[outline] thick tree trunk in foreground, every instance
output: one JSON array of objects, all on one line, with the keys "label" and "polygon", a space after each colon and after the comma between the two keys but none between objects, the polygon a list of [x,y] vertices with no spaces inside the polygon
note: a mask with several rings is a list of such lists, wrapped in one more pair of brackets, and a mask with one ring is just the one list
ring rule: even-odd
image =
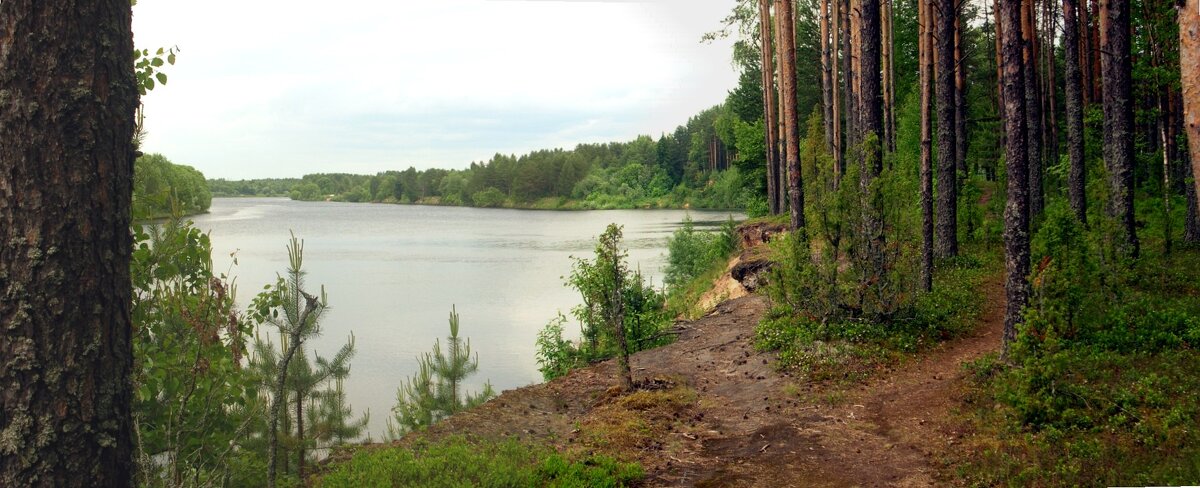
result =
[{"label": "thick tree trunk in foreground", "polygon": [[918,0],[918,37],[921,129],[920,169],[922,217],[922,247],[921,286],[924,291],[932,291],[934,221],[933,208],[932,135],[932,122],[930,113],[932,72],[932,31],[930,23],[930,0]]},{"label": "thick tree trunk in foreground", "polygon": [[1200,192],[1200,0],[1186,0],[1178,13],[1180,40],[1180,55],[1182,98],[1184,107],[1184,125],[1187,138],[1193,179],[1192,198],[1193,207],[1199,205],[1195,195]]},{"label": "thick tree trunk in foreground", "polygon": [[1080,67],[1079,24],[1077,14],[1077,0],[1062,0],[1064,15],[1064,33],[1065,81],[1067,146],[1070,166],[1068,181],[1068,193],[1071,206],[1077,219],[1083,224],[1087,224],[1086,203],[1086,169],[1084,159],[1083,132],[1083,101],[1081,71]]},{"label": "thick tree trunk in foreground", "polygon": [[1028,302],[1030,290],[1027,278],[1030,268],[1028,169],[1026,137],[1025,84],[1020,0],[999,0],[1000,15],[1003,29],[1002,48],[1002,77],[1004,104],[1003,124],[1006,135],[1006,160],[1008,180],[1004,235],[1006,267],[1006,305],[1003,344],[1006,356],[1009,344],[1016,338],[1016,328],[1023,320],[1023,310]]},{"label": "thick tree trunk in foreground", "polygon": [[1118,251],[1128,257],[1138,257],[1139,246],[1135,227],[1133,173],[1134,149],[1134,134],[1132,96],[1132,76],[1130,16],[1131,9],[1127,0],[1102,0],[1100,13],[1103,32],[1102,51],[1102,69],[1104,112],[1104,157],[1109,175],[1109,212],[1117,222],[1118,231],[1117,242]]},{"label": "thick tree trunk in foreground", "polygon": [[130,3],[126,0],[79,2],[64,0],[0,0],[0,298],[0,449],[0,486],[132,486],[135,469],[131,382],[132,356],[130,310],[131,204],[134,152],[132,141],[138,94],[134,72]]},{"label": "thick tree trunk in foreground", "polygon": [[794,18],[791,0],[775,0],[776,24],[782,42],[778,47],[780,61],[781,83],[784,94],[781,100],[783,121],[785,128],[785,153],[788,187],[788,205],[790,212],[790,229],[796,231],[805,228],[803,192],[799,161],[799,122],[796,116],[796,87]]},{"label": "thick tree trunk in foreground", "polygon": [[955,100],[955,55],[954,48],[955,0],[936,0],[934,30],[936,39],[937,63],[936,93],[938,128],[937,222],[937,238],[934,251],[940,259],[958,255],[957,230],[957,182]]},{"label": "thick tree trunk in foreground", "polygon": [[766,149],[767,186],[769,210],[771,214],[778,214],[780,210],[778,204],[779,200],[778,195],[780,179],[778,173],[778,145],[776,139],[776,128],[778,124],[775,99],[774,68],[771,39],[771,18],[768,0],[759,0],[761,57],[764,106]]}]

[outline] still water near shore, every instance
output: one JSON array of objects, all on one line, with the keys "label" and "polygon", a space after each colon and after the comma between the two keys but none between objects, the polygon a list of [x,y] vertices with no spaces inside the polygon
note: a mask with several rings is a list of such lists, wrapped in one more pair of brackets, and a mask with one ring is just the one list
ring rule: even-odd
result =
[{"label": "still water near shore", "polygon": [[[472,350],[479,357],[479,372],[469,380],[466,391],[476,391],[486,379],[499,391],[539,382],[534,343],[537,332],[558,312],[566,313],[580,301],[576,292],[563,284],[571,269],[571,256],[591,258],[596,238],[610,222],[622,225],[630,265],[660,287],[667,239],[689,214],[699,228],[714,228],[729,218],[743,219],[738,212],[666,210],[546,211],[292,201],[268,198],[216,199],[208,213],[194,218],[197,227],[211,234],[215,271],[236,277],[239,303],[243,305],[286,269],[289,230],[303,240],[307,288],[314,293],[324,284],[330,305],[322,326],[323,335],[310,342],[307,350],[330,356],[354,333],[356,352],[345,388],[356,413],[371,410],[369,432],[377,440],[383,437],[397,387],[416,371],[416,356],[430,350],[435,340],[448,334],[448,315],[454,305],[460,316],[461,336],[469,337]],[[260,332],[278,344],[277,334],[266,328]],[[577,335],[577,325],[567,329]]]}]

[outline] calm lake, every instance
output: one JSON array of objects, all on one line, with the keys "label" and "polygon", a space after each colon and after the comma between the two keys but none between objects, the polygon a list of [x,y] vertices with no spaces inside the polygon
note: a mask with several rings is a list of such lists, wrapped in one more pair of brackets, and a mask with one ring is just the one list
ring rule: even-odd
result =
[{"label": "calm lake", "polygon": [[[472,352],[478,354],[479,370],[466,389],[474,392],[487,379],[500,391],[539,382],[534,343],[537,332],[560,311],[565,314],[580,301],[576,292],[562,285],[575,257],[591,258],[596,238],[610,222],[622,225],[630,264],[660,287],[667,239],[689,214],[699,228],[714,228],[728,218],[744,219],[741,213],[677,210],[545,211],[295,201],[269,198],[230,199],[216,198],[208,214],[193,218],[198,228],[212,233],[214,271],[236,277],[239,301],[243,306],[286,267],[289,230],[303,240],[307,288],[314,293],[324,284],[330,307],[322,325],[323,335],[310,342],[307,350],[330,356],[354,333],[356,352],[345,387],[356,414],[369,409],[372,438],[383,439],[397,387],[416,371],[416,356],[431,350],[434,340],[448,335],[448,315],[454,305],[460,316],[460,336],[470,337]],[[277,344],[279,336],[271,330],[262,330]],[[567,330],[578,334],[577,324]]]}]

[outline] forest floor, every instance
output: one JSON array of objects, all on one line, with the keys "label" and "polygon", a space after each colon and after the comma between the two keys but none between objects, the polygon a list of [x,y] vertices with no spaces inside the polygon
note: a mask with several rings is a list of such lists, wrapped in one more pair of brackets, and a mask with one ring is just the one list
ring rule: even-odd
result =
[{"label": "forest floor", "polygon": [[961,364],[999,349],[1003,323],[1004,298],[1001,277],[991,277],[981,292],[987,296],[978,327],[972,332],[928,350],[889,369],[878,371],[865,381],[810,384],[797,375],[776,371],[773,354],[755,351],[755,327],[768,305],[762,296],[752,295],[726,301],[705,317],[675,325],[681,336],[671,345],[634,354],[631,361],[638,392],[624,395],[617,387],[613,360],[575,371],[555,381],[507,391],[478,408],[455,415],[420,434],[407,436],[400,444],[455,435],[489,439],[513,437],[549,444],[566,452],[601,453],[640,463],[646,471],[645,486],[927,486],[953,483],[954,450],[965,435],[954,415],[965,400],[966,374]]}]

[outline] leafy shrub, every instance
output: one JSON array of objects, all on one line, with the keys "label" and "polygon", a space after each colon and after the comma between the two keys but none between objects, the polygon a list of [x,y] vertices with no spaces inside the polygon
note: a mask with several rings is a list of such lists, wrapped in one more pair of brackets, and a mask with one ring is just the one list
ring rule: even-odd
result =
[{"label": "leafy shrub", "polygon": [[704,232],[696,230],[690,216],[685,219],[682,227],[676,230],[668,240],[668,263],[664,271],[664,283],[671,289],[679,288],[707,271],[717,261],[724,262],[737,247],[737,238],[735,226],[731,218],[724,223],[718,232]]},{"label": "leafy shrub", "polygon": [[1200,258],[1195,252],[1177,254],[1169,260],[1150,255],[1134,263],[1114,261],[1102,236],[1104,224],[1085,230],[1061,201],[1046,209],[1044,223],[1034,242],[1031,304],[1009,352],[1010,368],[976,364],[974,403],[985,407],[972,413],[978,428],[996,439],[963,469],[964,476],[980,484],[993,484],[1003,480],[1017,484],[1072,486],[1170,484],[1193,482],[1200,477],[1200,401],[1194,393],[1200,388],[1200,358],[1193,350],[1200,341],[1200,301],[1195,300]]}]

